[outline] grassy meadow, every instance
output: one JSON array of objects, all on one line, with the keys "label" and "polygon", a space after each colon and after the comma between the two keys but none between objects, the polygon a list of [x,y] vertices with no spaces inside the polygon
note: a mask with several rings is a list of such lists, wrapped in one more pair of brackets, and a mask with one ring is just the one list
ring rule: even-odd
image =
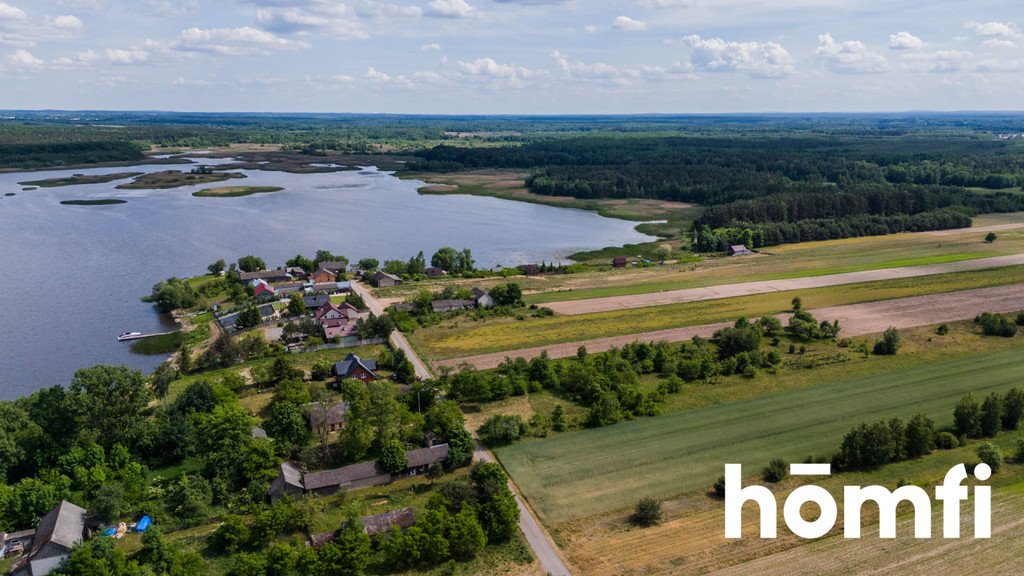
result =
[{"label": "grassy meadow", "polygon": [[1024,265],[1001,268],[853,284],[806,290],[791,291],[581,315],[515,319],[506,318],[482,321],[459,319],[416,331],[408,337],[416,348],[432,360],[455,358],[477,354],[580,341],[602,337],[633,334],[685,326],[694,326],[736,319],[742,316],[753,317],[784,312],[790,309],[792,297],[800,296],[806,309],[943,293],[995,286],[1002,286],[1024,282]]},{"label": "grassy meadow", "polygon": [[499,458],[538,513],[549,523],[557,524],[629,506],[641,495],[663,498],[710,487],[721,474],[725,463],[743,463],[749,475],[758,472],[773,457],[799,462],[809,456],[829,456],[837,450],[845,432],[862,422],[894,417],[908,419],[916,413],[927,413],[940,427],[951,425],[953,405],[967,391],[979,397],[1021,385],[1019,376],[1024,368],[1024,357],[1018,347],[982,354],[973,354],[845,380],[833,380],[812,386],[569,434],[543,440],[524,442],[497,450]]}]

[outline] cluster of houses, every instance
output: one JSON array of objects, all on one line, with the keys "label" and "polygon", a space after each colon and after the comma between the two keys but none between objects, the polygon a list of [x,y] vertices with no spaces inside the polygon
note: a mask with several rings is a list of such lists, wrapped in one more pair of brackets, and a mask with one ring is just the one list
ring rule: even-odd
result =
[{"label": "cluster of houses", "polygon": [[89,518],[85,509],[66,501],[63,501],[41,518],[37,528],[9,534],[0,533],[0,558],[15,558],[11,571],[12,576],[43,576],[55,570],[69,555],[72,549],[90,535],[97,524]]},{"label": "cluster of houses", "polygon": [[[431,310],[436,313],[444,313],[454,311],[476,308],[484,309],[491,308],[495,305],[494,299],[485,291],[479,288],[473,288],[471,291],[472,299],[442,299],[431,301]],[[395,311],[413,312],[417,310],[417,304],[413,302],[404,302],[391,305]]]},{"label": "cluster of houses", "polygon": [[330,495],[342,490],[385,485],[398,478],[423,474],[436,464],[441,466],[448,459],[449,444],[439,444],[432,446],[406,451],[407,467],[395,475],[386,470],[380,462],[376,460],[354,464],[336,469],[303,473],[299,468],[289,462],[282,463],[279,467],[277,476],[270,486],[268,495],[272,502],[287,496],[298,498],[307,493],[322,495]]}]

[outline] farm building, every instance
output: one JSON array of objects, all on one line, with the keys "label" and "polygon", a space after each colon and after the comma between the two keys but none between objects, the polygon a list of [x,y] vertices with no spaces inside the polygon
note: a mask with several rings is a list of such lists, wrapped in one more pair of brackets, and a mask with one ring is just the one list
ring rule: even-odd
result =
[{"label": "farm building", "polygon": [[345,426],[349,410],[349,406],[345,401],[326,408],[321,402],[314,402],[306,406],[308,416],[310,421],[310,425],[314,431],[322,426],[326,426],[327,430],[332,432],[340,430]]},{"label": "farm building", "polygon": [[279,467],[278,475],[271,484],[268,492],[272,501],[276,501],[286,495],[296,498],[301,497],[305,489],[302,479],[302,474],[298,469],[288,462],[284,462]]},{"label": "farm building", "polygon": [[441,268],[437,267],[429,267],[425,269],[425,273],[428,277],[435,278],[443,277],[447,272]]},{"label": "farm building", "polygon": [[328,261],[319,263],[319,268],[326,270],[335,274],[335,275],[346,270],[348,265],[346,261]]},{"label": "farm building", "polygon": [[628,266],[628,258],[620,256],[614,258],[612,262],[613,267],[618,268],[622,268]]},{"label": "farm building", "polygon": [[402,280],[397,276],[382,271],[378,271],[372,275],[372,280],[377,287],[385,287],[398,286],[402,284]]},{"label": "farm building", "polygon": [[29,553],[16,561],[12,568],[11,576],[39,576],[48,574],[58,567],[70,553],[74,546],[81,542],[87,534],[87,515],[86,510],[67,501],[63,501],[41,518],[35,533]]},{"label": "farm building", "polygon": [[729,247],[728,252],[729,256],[738,256],[751,255],[755,253],[744,245],[733,245]]},{"label": "farm building", "polygon": [[442,313],[476,307],[476,302],[473,300],[437,300],[432,302],[432,308],[435,313]]},{"label": "farm building", "polygon": [[485,291],[477,287],[470,290],[477,307],[484,309],[493,307],[495,303],[492,297]]},{"label": "farm building", "polygon": [[239,278],[242,283],[248,283],[253,280],[260,279],[264,280],[269,283],[280,282],[286,282],[293,279],[292,275],[282,268],[272,270],[266,270],[251,272],[239,272]]},{"label": "farm building", "polygon": [[309,280],[315,284],[320,284],[333,283],[337,281],[336,274],[323,268],[321,268],[309,276]]},{"label": "farm building", "polygon": [[[389,532],[394,527],[404,530],[415,525],[415,515],[412,508],[408,507],[375,515],[362,517],[363,531],[371,537]],[[325,544],[338,538],[339,530],[310,535],[307,546],[318,549]]]}]

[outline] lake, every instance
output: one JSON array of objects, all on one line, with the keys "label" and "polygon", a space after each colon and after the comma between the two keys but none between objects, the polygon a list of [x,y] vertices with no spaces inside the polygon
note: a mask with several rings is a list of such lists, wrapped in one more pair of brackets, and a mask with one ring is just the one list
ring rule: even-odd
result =
[{"label": "lake", "polygon": [[[633,230],[636,223],[602,217],[594,213],[476,196],[417,194],[422,182],[404,181],[376,169],[315,174],[241,170],[247,179],[164,190],[116,190],[125,181],[23,191],[18,182],[86,174],[190,170],[189,166],[147,165],[128,167],[0,173],[0,399],[12,399],[52,385],[68,383],[76,369],[101,363],[122,364],[149,371],[164,358],[132,355],[128,344],[115,341],[123,331],[155,332],[169,329],[164,319],[140,299],[161,278],[204,274],[207,265],[221,257],[230,263],[247,254],[260,256],[273,267],[299,253],[312,257],[316,249],[326,249],[349,258],[408,259],[422,249],[427,258],[441,246],[470,247],[479,267],[565,260],[572,252],[653,240]],[[284,187],[286,191],[233,198],[200,198],[190,195],[201,188],[232,185]],[[124,198],[125,204],[98,206],[60,205],[61,200]],[[204,164],[226,163],[231,160],[201,159]]]}]

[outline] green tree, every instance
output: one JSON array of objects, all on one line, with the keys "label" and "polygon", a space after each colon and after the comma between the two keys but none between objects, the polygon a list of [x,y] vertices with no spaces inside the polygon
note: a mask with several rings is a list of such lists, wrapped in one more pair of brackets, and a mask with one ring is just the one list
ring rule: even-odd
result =
[{"label": "green tree", "polygon": [[296,267],[301,268],[308,273],[314,272],[317,270],[316,265],[313,261],[299,254],[286,262],[286,266],[291,267]]},{"label": "green tree", "polygon": [[650,497],[644,497],[638,501],[630,518],[633,523],[639,526],[648,527],[660,524],[662,519],[662,506],[660,502]]},{"label": "green tree", "polygon": [[564,432],[567,428],[567,421],[564,409],[562,404],[557,404],[553,410],[551,418],[552,428],[555,432]]},{"label": "green tree", "polygon": [[933,421],[924,414],[917,414],[908,423],[906,429],[906,456],[909,458],[917,458],[926,455],[935,449],[935,431]]},{"label": "green tree", "polygon": [[114,483],[101,486],[94,497],[89,510],[93,514],[103,523],[110,523],[119,517],[126,508],[124,490],[119,484]]},{"label": "green tree", "polygon": [[777,483],[788,477],[789,467],[788,463],[784,460],[776,458],[771,460],[768,465],[764,470],[761,477],[767,482]]},{"label": "green tree", "polygon": [[1007,430],[1017,430],[1024,415],[1024,392],[1015,387],[1007,392],[1003,404],[1002,427]]},{"label": "green tree", "polygon": [[486,446],[495,447],[504,446],[519,440],[528,430],[527,424],[520,416],[499,414],[487,419],[477,432]]},{"label": "green tree", "polygon": [[150,400],[150,393],[142,373],[124,366],[110,366],[101,365],[82,369],[76,372],[69,387],[70,399],[75,406],[82,426],[100,432],[99,439],[106,447],[118,443],[132,445],[141,434],[144,421],[141,411]]},{"label": "green tree", "polygon": [[310,439],[310,430],[302,408],[298,405],[288,402],[274,402],[269,409],[269,416],[264,422],[264,426],[270,438],[286,453],[307,445]]},{"label": "green tree", "polygon": [[403,445],[398,439],[393,439],[386,442],[382,448],[379,455],[379,460],[381,464],[386,470],[392,474],[398,474],[406,470],[408,463]]},{"label": "green tree", "polygon": [[334,540],[324,545],[320,550],[319,557],[325,576],[361,576],[364,572],[369,563],[371,555],[371,541],[356,521],[349,521]]},{"label": "green tree", "polygon": [[433,254],[431,258],[431,266],[439,268],[455,274],[463,272],[460,266],[460,255],[454,248],[448,247],[443,247]]},{"label": "green tree", "polygon": [[874,354],[879,355],[895,355],[898,351],[901,345],[900,336],[895,327],[889,327],[883,334],[882,339],[876,342],[873,349]]},{"label": "green tree", "polygon": [[250,530],[243,517],[235,514],[225,516],[222,522],[210,536],[210,542],[216,548],[222,551],[230,553],[235,553],[243,549],[248,544],[251,535]]},{"label": "green tree", "polygon": [[379,260],[374,258],[364,258],[359,260],[357,265],[359,269],[363,271],[368,272],[376,271],[379,267]]},{"label": "green tree", "polygon": [[992,243],[996,241],[998,237],[996,233],[994,232],[990,232],[985,236],[985,241],[988,243]]},{"label": "green tree", "polygon": [[198,303],[198,295],[188,282],[179,278],[173,277],[159,282],[153,286],[151,294],[142,300],[153,303],[161,313],[167,313],[174,310],[191,308]]},{"label": "green tree", "polygon": [[487,545],[487,537],[477,518],[474,508],[467,504],[463,504],[462,509],[454,517],[446,537],[449,547],[449,551],[452,557],[462,559],[472,558]]},{"label": "green tree", "polygon": [[177,379],[179,375],[171,363],[165,361],[158,365],[150,377],[150,385],[154,394],[158,399],[163,400],[166,396],[169,390],[171,383]]},{"label": "green tree", "polygon": [[501,467],[494,463],[478,463],[470,473],[478,503],[478,518],[487,535],[488,543],[495,544],[509,541],[518,529],[519,511],[514,496],[508,486],[508,479]]},{"label": "green tree", "polygon": [[998,432],[1002,424],[1003,408],[1002,398],[997,393],[992,393],[985,398],[982,404],[980,424],[982,437],[994,437]]},{"label": "green tree", "polygon": [[266,263],[261,258],[250,255],[238,259],[238,268],[245,272],[253,272],[266,269]]},{"label": "green tree", "polygon": [[307,308],[304,300],[301,294],[295,293],[290,296],[288,307],[289,314],[293,316],[301,316],[307,313]]},{"label": "green tree", "polygon": [[222,259],[218,259],[218,260],[210,264],[207,268],[208,272],[212,275],[218,275],[224,271],[227,266],[226,262]]},{"label": "green tree", "polygon": [[201,476],[195,475],[184,475],[171,486],[166,497],[167,506],[169,511],[186,524],[195,524],[206,518],[213,499],[212,489],[209,482]]},{"label": "green tree", "polygon": [[958,435],[974,438],[981,436],[981,409],[978,403],[971,394],[967,394],[960,399],[957,403],[954,410],[954,417],[955,429]]},{"label": "green tree", "polygon": [[262,318],[256,306],[251,305],[242,309],[239,313],[236,319],[236,327],[242,330],[255,327],[262,323]]}]

